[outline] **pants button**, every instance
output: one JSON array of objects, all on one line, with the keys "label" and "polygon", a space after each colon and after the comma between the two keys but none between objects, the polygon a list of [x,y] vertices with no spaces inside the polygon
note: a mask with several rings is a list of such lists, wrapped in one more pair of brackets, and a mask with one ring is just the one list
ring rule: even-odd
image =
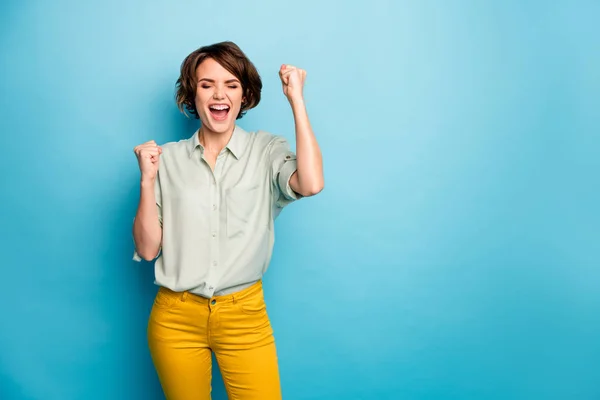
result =
[{"label": "pants button", "polygon": [[216,300],[214,298],[211,302],[212,305],[216,304]]}]

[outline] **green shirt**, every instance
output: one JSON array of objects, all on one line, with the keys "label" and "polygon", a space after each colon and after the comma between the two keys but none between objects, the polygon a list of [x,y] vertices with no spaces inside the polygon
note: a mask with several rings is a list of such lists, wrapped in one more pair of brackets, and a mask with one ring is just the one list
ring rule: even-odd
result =
[{"label": "green shirt", "polygon": [[[188,291],[206,297],[231,293],[246,288],[262,278],[268,267],[271,258],[274,241],[274,220],[286,205],[301,197],[290,188],[289,180],[297,168],[296,157],[285,138],[261,131],[248,133],[236,125],[230,141],[218,156],[213,171],[203,157],[204,149],[199,140],[198,131],[189,139],[163,144],[155,187],[155,193],[159,218],[163,231],[161,250],[155,264],[155,283],[175,291]],[[135,251],[134,260],[142,260]]]}]

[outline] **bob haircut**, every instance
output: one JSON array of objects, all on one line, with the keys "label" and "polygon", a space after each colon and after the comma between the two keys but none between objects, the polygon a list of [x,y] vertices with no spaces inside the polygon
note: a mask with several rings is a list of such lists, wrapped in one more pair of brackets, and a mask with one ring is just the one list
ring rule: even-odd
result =
[{"label": "bob haircut", "polygon": [[212,58],[239,80],[242,87],[244,100],[241,105],[241,109],[236,119],[242,118],[245,113],[259,104],[261,98],[262,82],[259,73],[253,64],[236,44],[230,41],[226,41],[199,48],[187,56],[181,64],[180,75],[176,83],[177,90],[176,95],[176,102],[180,111],[187,116],[190,114],[199,119],[198,112],[195,105],[195,98],[197,86],[196,70],[201,63],[208,58]]}]

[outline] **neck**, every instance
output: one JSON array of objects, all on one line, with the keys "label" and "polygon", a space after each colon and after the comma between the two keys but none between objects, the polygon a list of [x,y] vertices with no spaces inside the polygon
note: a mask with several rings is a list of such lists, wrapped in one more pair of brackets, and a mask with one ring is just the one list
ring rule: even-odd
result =
[{"label": "neck", "polygon": [[219,133],[212,131],[204,126],[201,126],[199,130],[199,141],[202,145],[206,151],[218,154],[227,144],[230,140],[232,136],[235,126],[223,133]]}]

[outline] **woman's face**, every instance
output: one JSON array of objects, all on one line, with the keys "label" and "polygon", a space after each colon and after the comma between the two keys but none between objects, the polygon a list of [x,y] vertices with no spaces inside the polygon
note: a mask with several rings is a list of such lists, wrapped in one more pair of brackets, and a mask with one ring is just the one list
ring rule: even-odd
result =
[{"label": "woman's face", "polygon": [[195,100],[196,109],[201,120],[203,128],[215,133],[226,133],[231,131],[235,125],[236,119],[240,111],[243,98],[243,90],[240,81],[233,75],[212,58],[207,58],[196,68],[197,86]]}]

